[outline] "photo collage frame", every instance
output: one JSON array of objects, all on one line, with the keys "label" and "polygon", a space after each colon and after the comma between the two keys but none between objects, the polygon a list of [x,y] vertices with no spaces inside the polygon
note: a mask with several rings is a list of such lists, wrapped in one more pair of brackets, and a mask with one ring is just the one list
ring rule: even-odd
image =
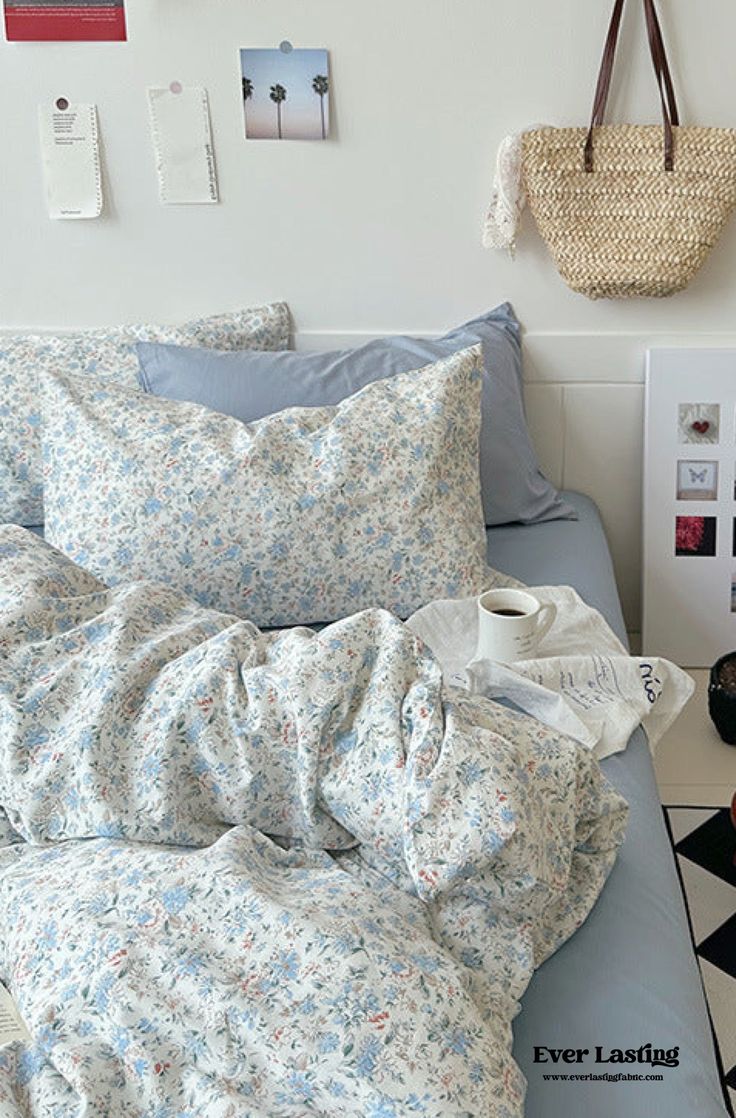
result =
[{"label": "photo collage frame", "polygon": [[722,654],[736,647],[736,349],[661,349],[648,350],[646,375],[643,525],[643,652],[667,657],[685,667],[708,667]]}]

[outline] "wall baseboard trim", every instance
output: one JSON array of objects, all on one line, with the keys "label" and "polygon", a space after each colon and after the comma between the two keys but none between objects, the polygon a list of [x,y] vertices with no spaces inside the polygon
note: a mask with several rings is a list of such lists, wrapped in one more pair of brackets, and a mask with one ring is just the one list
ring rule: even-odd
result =
[{"label": "wall baseboard trim", "polygon": [[[611,332],[573,332],[529,331],[523,335],[525,375],[526,383],[569,384],[640,384],[644,382],[645,354],[649,347],[693,347],[736,348],[736,333]],[[397,335],[400,331],[319,331],[306,330],[295,332],[295,348],[306,351],[352,348],[380,337]],[[440,332],[406,330],[400,333],[429,338],[441,336]]]},{"label": "wall baseboard trim", "polygon": [[[644,384],[645,351],[650,347],[719,348],[736,348],[736,332],[585,332],[529,331],[523,334],[524,354],[524,379],[527,384],[594,384],[603,385]],[[308,352],[353,348],[381,337],[404,335],[432,338],[443,336],[441,331],[413,330],[297,330],[293,334],[294,345],[297,350]],[[101,328],[81,325],[73,327],[12,327],[0,329],[0,338],[7,335],[30,333],[39,335],[72,333],[78,330]]]}]

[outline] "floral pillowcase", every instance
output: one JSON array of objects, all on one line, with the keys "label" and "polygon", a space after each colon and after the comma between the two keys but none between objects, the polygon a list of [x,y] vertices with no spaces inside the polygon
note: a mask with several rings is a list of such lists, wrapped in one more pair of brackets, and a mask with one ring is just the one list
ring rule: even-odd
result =
[{"label": "floral pillowcase", "polygon": [[478,458],[481,384],[481,347],[476,345],[426,367],[371,384],[336,406],[288,409],[248,424],[194,405],[44,371],[40,375],[46,540],[107,584],[150,578],[173,586],[208,606],[248,618],[261,627],[327,622],[367,607],[382,606],[404,617],[431,599],[468,596],[481,590],[487,576]]},{"label": "floral pillowcase", "polygon": [[281,350],[289,347],[290,324],[288,307],[283,302],[195,320],[179,327],[140,325],[114,327],[70,334],[48,335],[17,334],[0,336],[0,521],[33,526],[44,521],[39,434],[38,373],[43,371],[91,375],[101,380],[110,380],[136,389],[139,367],[134,344],[140,340],[223,349]]}]

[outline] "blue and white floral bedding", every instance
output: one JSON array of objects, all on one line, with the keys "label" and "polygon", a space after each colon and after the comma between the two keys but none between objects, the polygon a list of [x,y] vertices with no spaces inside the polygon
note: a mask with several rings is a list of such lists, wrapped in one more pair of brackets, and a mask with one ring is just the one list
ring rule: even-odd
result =
[{"label": "blue and white floral bedding", "polygon": [[523,1113],[524,1081],[511,1056],[511,1023],[532,971],[582,923],[600,892],[622,839],[627,809],[586,749],[481,697],[445,688],[437,662],[406,626],[384,611],[367,610],[316,633],[301,629],[265,636],[248,622],[195,605],[172,589],[141,581],[110,590],[22,528],[0,527],[0,976],[15,998],[33,1041],[0,1048],[1,1115],[254,1118],[313,1115],[388,1118],[411,1115],[516,1118]]}]

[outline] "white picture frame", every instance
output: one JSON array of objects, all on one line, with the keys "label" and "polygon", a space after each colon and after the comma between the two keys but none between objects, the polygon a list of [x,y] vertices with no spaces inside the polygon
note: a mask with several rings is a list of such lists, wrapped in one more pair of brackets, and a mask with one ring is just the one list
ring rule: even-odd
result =
[{"label": "white picture frame", "polygon": [[646,353],[643,518],[643,612],[642,645],[645,655],[662,655],[685,667],[709,667],[723,653],[736,649],[736,349],[655,348]]},{"label": "white picture frame", "polygon": [[679,459],[677,463],[677,478],[676,497],[677,501],[702,500],[718,500],[719,461],[710,460]]}]

